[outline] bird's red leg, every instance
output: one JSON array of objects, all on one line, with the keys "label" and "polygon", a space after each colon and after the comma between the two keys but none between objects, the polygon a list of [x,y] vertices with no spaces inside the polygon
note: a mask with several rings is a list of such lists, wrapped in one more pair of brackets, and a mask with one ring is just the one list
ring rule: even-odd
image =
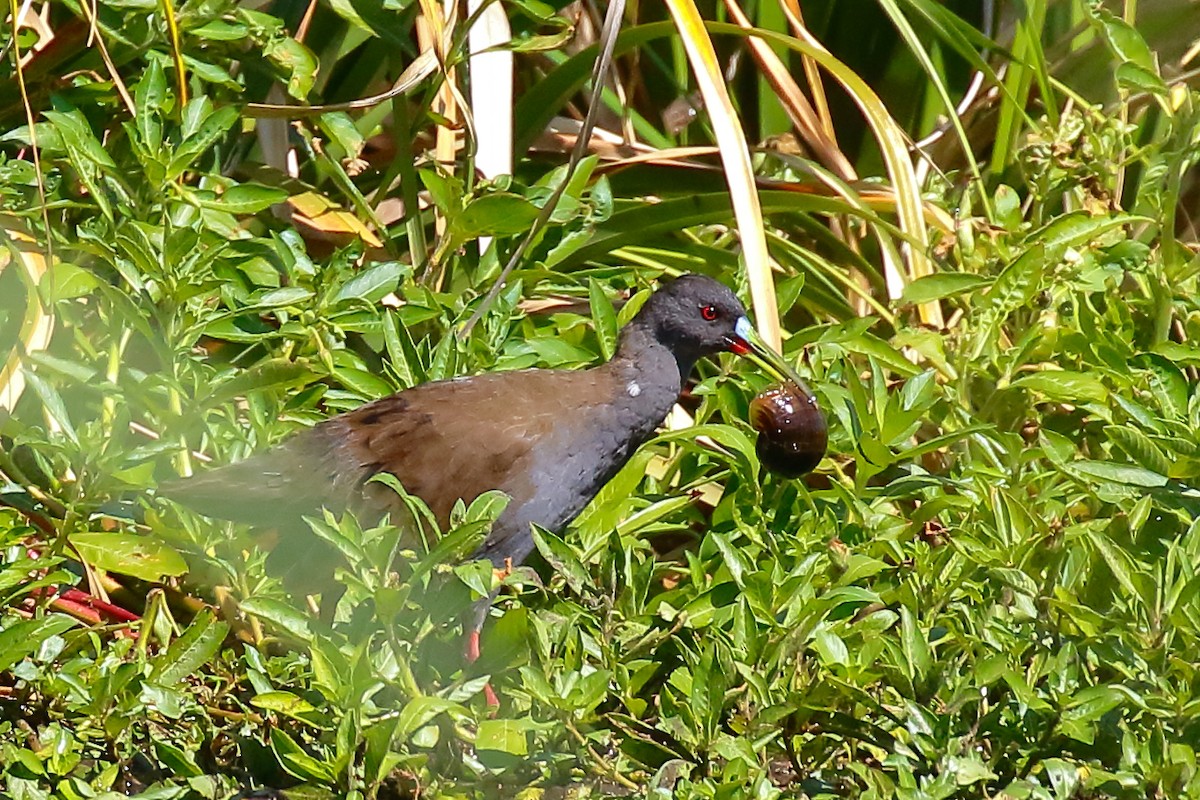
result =
[{"label": "bird's red leg", "polygon": [[[465,659],[469,663],[474,663],[480,656],[480,631],[486,616],[487,606],[485,605],[468,632],[464,652]],[[496,577],[502,581],[512,574],[514,560],[510,557],[506,557],[503,568],[494,570]],[[500,705],[498,697],[492,688],[490,682],[484,685],[485,699],[489,707],[496,708]],[[494,599],[494,593],[488,602]]]},{"label": "bird's red leg", "polygon": [[471,630],[468,634],[465,649],[465,657],[468,663],[474,663],[480,656],[480,630]]},{"label": "bird's red leg", "polygon": [[[478,660],[480,653],[480,632],[477,628],[468,632],[464,655],[468,663],[473,663]],[[498,697],[492,688],[488,682],[484,686],[484,691],[486,704],[492,708],[497,708],[500,704]]]}]

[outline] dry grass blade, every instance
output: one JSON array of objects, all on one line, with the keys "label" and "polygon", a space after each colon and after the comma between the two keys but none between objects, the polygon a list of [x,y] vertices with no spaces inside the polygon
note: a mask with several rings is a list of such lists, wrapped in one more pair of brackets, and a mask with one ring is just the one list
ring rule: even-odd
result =
[{"label": "dry grass blade", "polygon": [[[828,128],[826,118],[822,118],[809,102],[781,59],[761,38],[750,37],[747,41],[751,52],[799,133],[819,161],[842,179],[848,181],[856,180],[858,176],[850,162],[838,146],[834,135]],[[746,30],[754,27],[736,0],[725,0],[725,6],[734,22]]]},{"label": "dry grass blade", "polygon": [[[511,41],[511,28],[501,3],[484,0],[468,0],[468,15],[476,19],[469,29],[469,57],[470,113],[473,121],[475,166],[479,173],[490,179],[512,173],[513,53],[504,47]],[[492,244],[492,236],[479,238],[480,253],[485,253]]]},{"label": "dry grass blade", "polygon": [[439,61],[434,50],[425,50],[405,69],[390,89],[381,93],[342,103],[307,106],[272,103],[249,103],[243,108],[246,116],[257,118],[293,118],[315,116],[332,112],[367,109],[402,95],[419,84],[437,71]]},{"label": "dry grass blade", "polygon": [[[825,165],[837,179],[827,177],[821,169],[814,172],[833,192],[843,195],[848,203],[855,204],[855,200],[846,189],[845,183],[857,180],[857,173],[838,145],[827,108],[823,104],[821,115],[813,108],[781,59],[761,38],[750,37],[748,43],[752,54],[797,130],[819,162]],[[857,299],[869,293],[869,279],[852,267],[851,271],[858,291],[851,296],[852,304],[860,314],[869,313],[868,305]],[[845,228],[842,219],[830,218],[830,229],[853,250],[858,253],[860,246],[858,238]],[[804,56],[805,69],[810,83],[814,88],[814,96],[824,104],[824,95],[815,65],[809,57]],[[735,0],[725,0],[726,7],[734,21],[745,30],[753,27],[749,19]],[[884,247],[883,251],[885,259],[889,251]]]},{"label": "dry grass blade", "polygon": [[98,28],[92,5],[88,2],[82,2],[79,6],[86,17],[91,30],[91,36],[94,40],[114,86],[130,114],[135,116],[136,112],[135,104],[117,68],[112,59]]},{"label": "dry grass blade", "polygon": [[604,90],[604,77],[608,71],[625,7],[625,0],[611,0],[605,18],[601,34],[600,51],[592,73],[592,86],[588,109],[575,146],[568,162],[566,172],[558,186],[546,201],[534,222],[508,260],[504,268],[479,306],[459,331],[460,338],[466,338],[498,296],[508,277],[519,262],[535,237],[539,234],[551,217],[580,160],[584,157],[601,103],[601,97]]},{"label": "dry grass blade", "polygon": [[678,147],[659,150],[655,149],[630,155],[598,166],[596,172],[610,174],[640,164],[650,164],[660,166],[671,166],[689,169],[713,170],[717,168],[709,164],[685,160],[694,157],[716,155],[720,153],[719,147],[705,146]]},{"label": "dry grass blade", "polygon": [[160,0],[160,7],[167,26],[170,39],[172,58],[176,72],[178,99],[181,106],[186,104],[188,100],[187,78],[180,41],[178,26],[171,0]]},{"label": "dry grass blade", "polygon": [[[15,0],[10,0],[10,12],[12,23],[12,32],[11,45],[13,49],[13,63],[22,105],[32,147],[31,152],[36,180],[41,215],[45,230],[50,230],[50,219],[46,194],[46,187],[42,169],[41,156],[35,114],[29,100],[29,94],[25,79],[25,71],[18,34],[22,13]],[[46,237],[46,260],[53,261],[53,237]]]},{"label": "dry grass blade", "polygon": [[[830,138],[836,138],[834,127],[818,64],[809,54],[801,54],[803,69],[813,97],[813,104],[821,123],[822,128]],[[780,0],[781,5],[803,24],[803,15],[797,0]]]},{"label": "dry grass blade", "polygon": [[[909,50],[917,60],[928,77],[928,84],[935,92],[945,107],[948,123],[957,136],[975,186],[979,188],[979,199],[990,218],[990,201],[985,190],[979,166],[972,150],[955,104],[950,96],[949,89],[939,75],[928,52],[917,33],[896,4],[890,0],[882,0],[881,5],[907,44]],[[927,157],[923,157],[923,167],[928,168],[935,165]]]},{"label": "dry grass blade", "polygon": [[[448,39],[453,30],[456,5],[452,3],[446,4],[446,18],[435,0],[420,0],[421,14],[417,21],[418,40],[423,51],[433,51],[446,78],[439,87],[432,110],[446,122],[437,124],[435,139],[435,160],[443,169],[452,172],[455,166],[455,152],[458,135],[456,122],[459,118],[460,104],[454,87],[455,73],[448,61]],[[442,209],[434,208],[435,231],[440,238],[446,236],[447,222]],[[433,281],[435,286],[440,280],[442,266],[430,262],[430,271],[436,271]]]},{"label": "dry grass blade", "polygon": [[38,287],[47,269],[47,260],[31,236],[13,227],[11,219],[0,233],[8,247],[0,250],[0,254],[6,254],[7,258],[0,259],[0,272],[6,267],[17,269],[26,288],[26,313],[13,348],[5,356],[0,371],[0,407],[12,412],[23,392],[26,383],[20,368],[23,355],[44,349],[49,343],[54,326],[54,319],[43,307],[38,296]]},{"label": "dry grass blade", "polygon": [[[906,245],[905,254],[908,264],[908,274],[904,275],[885,261],[885,274],[889,295],[893,299],[898,298],[907,282],[930,274],[934,271],[927,255],[928,234],[924,223],[920,193],[913,165],[908,156],[908,141],[880,98],[864,80],[831,54],[808,31],[786,3],[783,8],[797,39],[806,46],[800,50],[806,51],[838,81],[863,113],[876,138],[897,198],[897,214],[901,228],[917,246]],[[935,301],[918,306],[921,321],[939,328],[943,325],[941,307]]]},{"label": "dry grass blade", "polygon": [[682,39],[720,149],[738,228],[756,316],[760,333],[771,346],[779,347],[782,341],[778,311],[753,169],[742,127],[727,90],[721,68],[699,12],[692,0],[668,0],[668,7]]},{"label": "dry grass blade", "polygon": [[513,53],[503,48],[511,39],[511,30],[502,5],[493,1],[480,10],[486,0],[468,0],[469,15],[479,14],[469,33],[469,67],[471,110],[478,136],[475,142],[475,165],[482,174],[490,178],[512,173]]},{"label": "dry grass blade", "polygon": [[[647,164],[713,171],[720,168],[712,164],[686,160],[694,157],[719,155],[719,149],[709,145],[664,148],[660,149],[638,142],[627,142],[613,132],[600,128],[595,128],[587,145],[587,154],[598,156],[601,162],[595,168],[595,174],[610,174],[638,164]],[[530,145],[532,151],[551,153],[568,153],[577,145],[581,122],[565,117],[556,117],[544,133]]]}]

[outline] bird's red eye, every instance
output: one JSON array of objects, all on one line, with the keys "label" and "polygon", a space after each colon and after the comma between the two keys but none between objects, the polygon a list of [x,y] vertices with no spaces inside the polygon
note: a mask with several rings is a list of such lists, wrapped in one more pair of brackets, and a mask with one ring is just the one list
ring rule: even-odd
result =
[{"label": "bird's red eye", "polygon": [[718,309],[712,305],[706,305],[701,308],[700,312],[703,319],[710,322],[715,321],[719,316]]}]

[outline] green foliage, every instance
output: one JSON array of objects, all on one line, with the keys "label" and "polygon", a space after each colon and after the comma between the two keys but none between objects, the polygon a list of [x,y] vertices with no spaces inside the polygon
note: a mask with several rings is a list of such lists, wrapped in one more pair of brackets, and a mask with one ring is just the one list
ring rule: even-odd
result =
[{"label": "green foliage", "polygon": [[[756,169],[783,187],[763,192],[788,355],[804,367],[831,421],[831,457],[804,483],[777,479],[758,464],[746,406],[767,379],[729,360],[701,365],[688,403],[697,424],[647,445],[565,532],[535,531],[536,557],[506,574],[466,560],[506,501],[490,493],[456,509],[447,532],[413,496],[407,520],[366,530],[354,518],[312,518],[314,557],[336,567],[336,589],[301,603],[264,563],[262,532],[211,522],[152,498],[152,487],[207,460],[230,462],[332,414],[417,383],[490,370],[591,365],[608,356],[654,276],[698,269],[742,287],[722,176],[641,164],[617,172],[588,157],[574,175],[526,157],[510,178],[478,179],[466,147],[451,165],[413,154],[420,136],[446,120],[435,103],[441,71],[374,108],[298,116],[290,143],[303,157],[294,176],[267,157],[268,112],[246,108],[277,82],[292,101],[338,102],[384,89],[413,62],[414,4],[333,3],[321,7],[302,44],[286,3],[253,10],[222,0],[172,9],[179,53],[160,5],[127,1],[94,7],[106,55],[83,44],[90,9],[69,1],[51,9],[59,44],[38,52],[21,75],[36,119],[30,129],[13,67],[35,37],[0,32],[0,207],[6,258],[28,231],[53,254],[37,281],[8,265],[0,275],[0,358],[19,357],[26,391],[0,422],[0,788],[16,798],[234,797],[250,786],[286,787],[292,797],[532,796],[565,786],[579,796],[1009,798],[1198,796],[1200,581],[1200,317],[1194,198],[1200,107],[1188,85],[1172,83],[1138,25],[1082,3],[1035,4],[1016,19],[989,144],[971,158],[930,148],[939,167],[923,188],[932,207],[955,210],[955,226],[932,251],[940,269],[887,300],[880,259],[899,247],[887,205],[854,202],[802,182],[822,166],[781,146],[756,153]],[[939,3],[887,3],[879,19],[805,13],[839,55],[881,86],[902,86],[891,110],[915,139],[936,127],[943,95],[995,44]],[[567,55],[563,22],[539,2],[506,3],[519,50],[543,54],[519,64],[516,139],[528,144],[585,83],[591,54]],[[674,132],[649,121],[686,90],[679,42],[651,15],[624,31],[618,50],[641,57],[627,119],[645,140],[665,145],[708,142],[702,123]],[[569,188],[514,278],[470,334],[459,335],[503,261],[563,180]],[[765,139],[785,120],[764,77],[736,99]],[[463,663],[460,629],[473,603],[497,590],[479,661]],[[23,352],[21,320],[39,299],[55,322],[49,347]],[[844,153],[865,176],[878,173],[879,152],[868,140]],[[861,29],[888,20],[902,30],[890,52]],[[398,155],[372,164],[366,141],[387,131]],[[934,302],[946,313],[945,329],[924,326],[915,306]],[[874,300],[875,316],[857,316],[851,284]],[[461,70],[465,44],[456,28],[448,60]],[[862,225],[881,237],[864,245],[846,233]],[[382,216],[386,196],[403,199],[402,215]],[[762,9],[758,24],[783,31],[778,14]],[[1072,33],[1070,54],[1043,52]],[[487,684],[502,698],[498,711],[485,706]],[[129,89],[128,108],[104,59]]]}]

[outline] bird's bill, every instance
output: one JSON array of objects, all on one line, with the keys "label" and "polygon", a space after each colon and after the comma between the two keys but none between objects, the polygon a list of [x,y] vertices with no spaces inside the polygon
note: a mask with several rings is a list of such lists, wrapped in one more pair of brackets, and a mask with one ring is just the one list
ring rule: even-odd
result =
[{"label": "bird's bill", "polygon": [[737,321],[734,334],[728,341],[730,351],[754,363],[766,373],[782,383],[792,383],[801,389],[807,397],[812,397],[812,393],[800,377],[783,356],[767,344],[760,336],[746,317],[742,316]]}]

